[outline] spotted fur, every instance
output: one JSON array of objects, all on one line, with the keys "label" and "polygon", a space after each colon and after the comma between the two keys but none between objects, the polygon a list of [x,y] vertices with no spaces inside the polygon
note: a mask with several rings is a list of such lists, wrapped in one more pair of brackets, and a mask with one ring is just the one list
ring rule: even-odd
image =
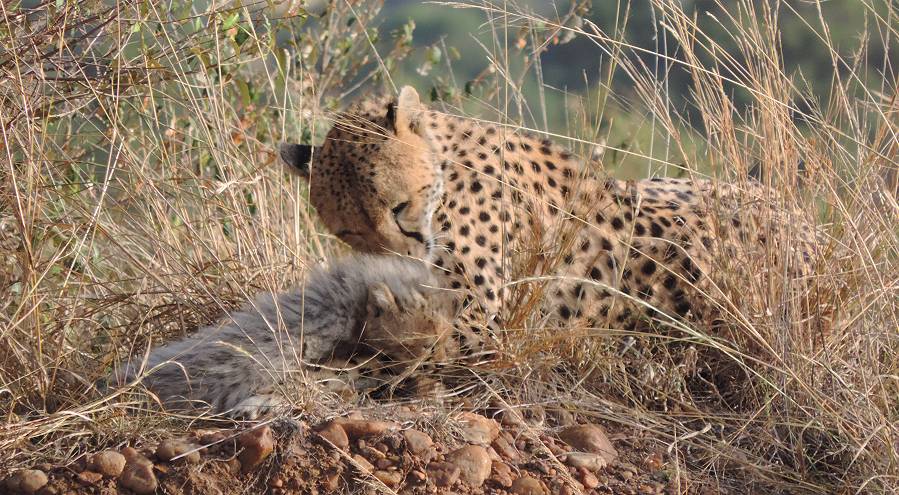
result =
[{"label": "spotted fur", "polygon": [[685,320],[708,325],[730,310],[727,300],[742,289],[734,282],[767,275],[748,271],[764,258],[768,270],[785,271],[797,280],[809,274],[816,252],[815,233],[800,211],[787,208],[779,197],[757,183],[725,184],[699,179],[656,178],[625,182],[609,178],[558,144],[532,133],[432,111],[420,103],[416,90],[405,86],[397,100],[369,99],[340,114],[322,147],[283,145],[282,156],[293,171],[309,180],[311,200],[327,228],[358,251],[393,252],[428,260],[449,287],[471,289],[480,308],[514,326],[524,321],[520,308],[541,307],[545,314],[565,324],[605,328],[634,328],[651,320]]}]

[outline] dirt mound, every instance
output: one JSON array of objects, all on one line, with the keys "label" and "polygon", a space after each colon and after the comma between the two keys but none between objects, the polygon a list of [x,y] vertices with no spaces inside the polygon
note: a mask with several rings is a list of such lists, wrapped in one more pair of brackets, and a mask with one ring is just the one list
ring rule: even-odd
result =
[{"label": "dirt mound", "polygon": [[[84,456],[66,468],[39,465],[37,469],[19,471],[7,477],[3,485],[9,492],[46,495],[74,493],[107,494],[125,493],[208,494],[265,493],[278,494],[376,493],[433,494],[437,493],[538,495],[592,493],[652,494],[698,492],[699,485],[690,486],[672,474],[677,468],[668,465],[663,452],[651,449],[630,432],[622,431],[610,436],[599,424],[571,425],[550,429],[525,423],[515,414],[500,415],[501,422],[472,412],[425,422],[419,413],[389,420],[365,418],[357,414],[313,424],[291,419],[280,419],[242,430],[198,430],[151,445],[103,451]],[[422,424],[441,425],[429,429]]]}]

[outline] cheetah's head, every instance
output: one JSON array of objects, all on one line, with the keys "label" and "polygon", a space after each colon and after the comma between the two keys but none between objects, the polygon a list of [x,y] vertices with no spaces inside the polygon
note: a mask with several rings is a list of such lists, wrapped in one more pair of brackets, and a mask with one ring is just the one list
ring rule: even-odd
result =
[{"label": "cheetah's head", "polygon": [[424,111],[417,92],[407,85],[402,90],[398,99],[363,103],[339,115],[322,146],[281,144],[280,155],[291,171],[309,181],[311,202],[329,230],[357,250],[365,252],[392,252],[424,258],[430,250],[433,234],[431,223],[436,204],[442,193],[442,179],[425,127],[421,122]]}]

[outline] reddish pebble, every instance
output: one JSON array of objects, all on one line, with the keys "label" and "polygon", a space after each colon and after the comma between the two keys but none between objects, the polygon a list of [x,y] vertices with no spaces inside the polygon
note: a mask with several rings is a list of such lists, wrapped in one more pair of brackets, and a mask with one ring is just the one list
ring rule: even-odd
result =
[{"label": "reddish pebble", "polygon": [[49,481],[47,475],[43,471],[35,469],[20,470],[14,474],[5,481],[6,488],[12,492],[16,491],[30,495],[36,492],[45,486]]},{"label": "reddish pebble", "polygon": [[559,438],[572,447],[583,452],[593,453],[602,455],[608,463],[617,458],[617,452],[600,426],[589,424],[568,427],[559,432]]},{"label": "reddish pebble", "polygon": [[379,436],[389,431],[397,429],[398,425],[390,422],[361,420],[353,419],[339,419],[334,421],[341,426],[351,441],[354,441],[358,439]]},{"label": "reddish pebble", "polygon": [[499,485],[505,488],[508,488],[512,486],[513,478],[512,470],[509,465],[503,462],[498,462],[494,461],[492,465],[493,476],[490,478]]},{"label": "reddish pebble", "polygon": [[126,462],[126,458],[118,452],[111,450],[106,450],[95,454],[91,458],[89,464],[91,468],[99,473],[103,476],[109,478],[117,478],[123,472]]},{"label": "reddish pebble", "polygon": [[157,447],[155,454],[158,459],[164,461],[182,461],[194,464],[199,463],[201,458],[196,446],[183,440],[169,439],[161,442]]},{"label": "reddish pebble", "polygon": [[489,476],[491,472],[492,462],[488,453],[485,448],[478,445],[469,445],[452,452],[446,456],[446,461],[459,467],[461,472],[460,477],[461,481],[472,487],[480,487]]},{"label": "reddish pebble", "polygon": [[140,495],[148,495],[153,493],[157,490],[158,483],[153,472],[153,468],[152,463],[134,462],[129,461],[126,466],[119,480],[120,484],[125,487]]},{"label": "reddish pebble", "polygon": [[457,466],[447,462],[436,462],[428,465],[428,476],[433,479],[434,483],[437,487],[449,487],[456,483],[460,476],[462,470]]},{"label": "reddish pebble", "polygon": [[242,472],[247,473],[258,466],[274,451],[275,443],[274,435],[270,427],[264,426],[246,432],[240,435],[238,439],[238,443],[242,449],[239,458]]},{"label": "reddish pebble", "polygon": [[399,486],[402,481],[403,477],[402,473],[395,471],[390,471],[378,470],[373,473],[374,476],[388,487],[391,488],[395,488]]},{"label": "reddish pebble", "polygon": [[530,476],[526,475],[515,480],[512,484],[510,491],[517,495],[545,495],[545,491],[540,481]]},{"label": "reddish pebble", "polygon": [[339,449],[346,450],[349,446],[349,439],[344,429],[339,425],[333,422],[331,422],[318,432],[321,437],[329,442]]},{"label": "reddish pebble", "polygon": [[103,475],[97,472],[91,471],[86,470],[78,474],[77,479],[82,483],[86,485],[94,485],[98,483],[103,479]]},{"label": "reddish pebble", "polygon": [[489,445],[496,439],[499,434],[499,425],[495,420],[487,418],[481,415],[468,412],[463,412],[460,418],[461,427],[460,428],[463,438],[467,442],[485,446]]}]

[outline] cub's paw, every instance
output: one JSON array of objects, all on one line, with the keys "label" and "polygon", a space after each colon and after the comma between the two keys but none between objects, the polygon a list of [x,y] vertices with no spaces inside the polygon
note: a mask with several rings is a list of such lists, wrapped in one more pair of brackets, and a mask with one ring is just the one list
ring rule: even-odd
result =
[{"label": "cub's paw", "polygon": [[260,394],[246,398],[224,413],[229,417],[234,419],[255,420],[264,416],[280,414],[289,410],[290,405],[282,396],[275,394]]}]

